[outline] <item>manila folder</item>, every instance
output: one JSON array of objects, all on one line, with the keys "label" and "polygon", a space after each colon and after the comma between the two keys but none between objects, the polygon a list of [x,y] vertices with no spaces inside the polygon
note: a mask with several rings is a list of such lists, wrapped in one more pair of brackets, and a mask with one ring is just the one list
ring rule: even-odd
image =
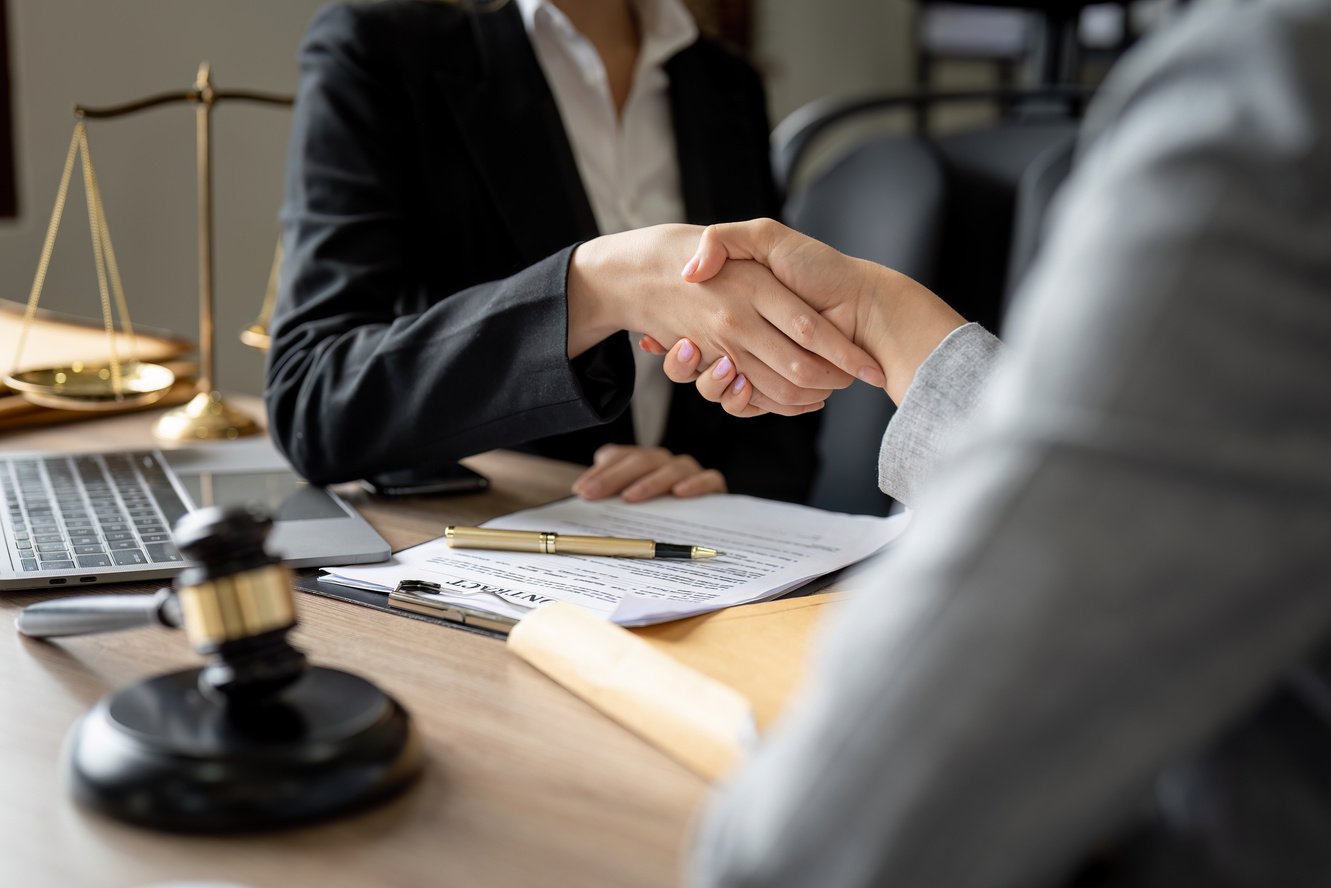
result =
[{"label": "manila folder", "polygon": [[742,759],[756,736],[776,719],[805,674],[813,632],[826,613],[845,594],[824,594],[735,607],[688,619],[634,629],[618,627],[575,606],[558,602],[540,607],[523,618],[510,633],[508,643],[512,651],[597,708],[707,778],[717,780]]}]

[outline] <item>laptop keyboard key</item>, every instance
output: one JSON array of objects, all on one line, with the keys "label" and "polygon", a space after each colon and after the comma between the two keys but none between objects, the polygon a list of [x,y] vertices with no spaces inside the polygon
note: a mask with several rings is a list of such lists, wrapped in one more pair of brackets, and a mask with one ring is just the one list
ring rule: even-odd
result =
[{"label": "laptop keyboard key", "polygon": [[65,560],[61,561],[43,561],[41,565],[41,569],[46,570],[55,570],[74,569],[76,566],[74,561],[70,560]]},{"label": "laptop keyboard key", "polygon": [[97,554],[95,555],[81,555],[77,558],[78,566],[82,568],[107,567],[113,566],[111,560],[106,554]]},{"label": "laptop keyboard key", "polygon": [[133,540],[135,536],[131,533],[125,532],[107,532],[105,535],[106,540],[113,543],[118,541]]},{"label": "laptop keyboard key", "polygon": [[122,550],[137,549],[138,545],[137,541],[132,539],[126,540],[109,541],[108,547],[112,550]]},{"label": "laptop keyboard key", "polygon": [[[142,550],[136,549],[130,549],[118,550],[111,553],[114,558],[116,565],[123,566],[142,565],[148,562]],[[73,567],[72,562],[69,566]]]},{"label": "laptop keyboard key", "polygon": [[177,550],[171,545],[160,543],[148,543],[145,547],[152,562],[179,562],[183,560]]},{"label": "laptop keyboard key", "polygon": [[38,559],[44,563],[54,561],[67,561],[71,557],[66,549],[60,549],[55,551],[41,552],[37,555]]},{"label": "laptop keyboard key", "polygon": [[146,543],[158,543],[171,542],[172,538],[169,534],[161,533],[155,533],[151,534],[146,534],[142,535],[142,540]]},{"label": "laptop keyboard key", "polygon": [[21,562],[23,570],[28,571],[36,571],[38,568],[38,563],[36,559],[32,558],[22,558]]},{"label": "laptop keyboard key", "polygon": [[99,545],[75,545],[73,548],[75,555],[91,555],[104,554],[105,550]]}]

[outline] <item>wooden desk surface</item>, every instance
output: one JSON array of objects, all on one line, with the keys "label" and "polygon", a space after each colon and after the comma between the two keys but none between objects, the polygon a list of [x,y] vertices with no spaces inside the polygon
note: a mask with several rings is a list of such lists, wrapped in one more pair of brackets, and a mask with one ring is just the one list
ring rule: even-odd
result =
[{"label": "wooden desk surface", "polygon": [[[676,884],[691,815],[707,790],[702,780],[507,653],[500,641],[308,595],[297,597],[302,622],[293,638],[315,663],[361,673],[401,700],[416,720],[429,761],[423,779],[403,796],[369,812],[316,826],[251,836],[193,837],[157,833],[119,824],[75,806],[65,786],[60,747],[68,728],[104,693],[146,677],[197,664],[182,634],[150,629],[46,643],[24,639],[14,630],[13,617],[25,604],[51,596],[46,593],[4,595],[0,604],[0,840],[0,885],[129,887],[171,880],[218,880],[261,888],[281,886],[643,886]],[[577,467],[513,453],[492,453],[467,461],[492,479],[490,492],[458,498],[432,498],[385,505],[353,492],[347,495],[396,549],[437,536],[446,523],[470,524],[566,495]],[[143,447],[154,413],[99,420],[0,438],[0,451]],[[257,402],[240,400],[258,416]]]}]

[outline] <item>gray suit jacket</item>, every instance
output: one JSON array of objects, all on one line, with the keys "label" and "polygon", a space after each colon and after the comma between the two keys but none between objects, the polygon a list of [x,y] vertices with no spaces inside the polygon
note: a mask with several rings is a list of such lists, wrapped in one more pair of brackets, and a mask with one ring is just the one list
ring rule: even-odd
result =
[{"label": "gray suit jacket", "polygon": [[825,635],[811,688],[714,802],[701,824],[692,872],[700,884],[960,887],[1041,885],[1064,881],[1112,836],[1108,876],[1119,885],[1331,885],[1331,693],[1310,657],[1331,630],[1331,112],[1331,0],[1271,0],[1232,7],[1200,6],[1146,43],[1117,70],[1094,109],[1079,170],[1059,201],[1050,240],[1027,283],[1008,341],[1009,350],[961,444],[921,492],[913,531]]}]

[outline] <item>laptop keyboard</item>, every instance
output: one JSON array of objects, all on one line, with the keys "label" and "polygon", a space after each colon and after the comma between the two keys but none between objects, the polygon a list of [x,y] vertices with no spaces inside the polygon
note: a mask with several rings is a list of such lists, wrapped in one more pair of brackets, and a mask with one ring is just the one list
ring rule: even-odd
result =
[{"label": "laptop keyboard", "polygon": [[171,541],[170,528],[187,510],[154,452],[0,459],[0,478],[10,531],[8,543],[16,565],[24,571],[71,570],[172,563],[183,560]]}]

